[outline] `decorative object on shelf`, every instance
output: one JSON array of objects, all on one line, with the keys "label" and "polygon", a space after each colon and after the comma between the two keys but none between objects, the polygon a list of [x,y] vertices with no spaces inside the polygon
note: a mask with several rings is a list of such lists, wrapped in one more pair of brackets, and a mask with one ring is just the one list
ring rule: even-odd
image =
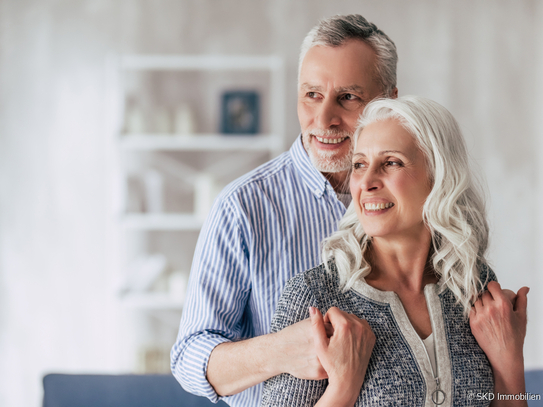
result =
[{"label": "decorative object on shelf", "polygon": [[144,173],[143,177],[143,181],[145,193],[145,211],[149,213],[162,213],[164,208],[163,201],[164,180],[162,174],[158,171],[153,169],[149,169]]},{"label": "decorative object on shelf", "polygon": [[168,291],[169,295],[173,300],[183,302],[185,298],[189,275],[188,271],[179,270],[175,270],[170,273],[168,280]]},{"label": "decorative object on shelf", "polygon": [[145,209],[145,204],[144,200],[145,192],[144,188],[140,174],[129,174],[126,179],[126,190],[125,209],[127,213],[142,213]]},{"label": "decorative object on shelf", "polygon": [[163,106],[157,107],[153,110],[153,122],[154,126],[153,131],[160,134],[167,134],[172,132],[172,122],[171,113],[169,109]]},{"label": "decorative object on shelf", "polygon": [[170,348],[166,346],[149,345],[140,347],[138,354],[138,361],[136,370],[138,373],[149,374],[159,374],[170,373]]},{"label": "decorative object on shelf", "polygon": [[257,134],[259,131],[259,94],[255,91],[229,91],[222,94],[222,113],[221,132],[225,134]]},{"label": "decorative object on shelf", "polygon": [[210,173],[201,172],[196,174],[194,184],[194,205],[193,212],[198,219],[205,220],[218,193],[218,187],[214,178]]},{"label": "decorative object on shelf", "polygon": [[146,122],[145,113],[142,108],[136,105],[132,105],[126,108],[124,127],[124,132],[130,134],[138,134],[146,132]]},{"label": "decorative object on shelf", "polygon": [[125,294],[129,292],[144,292],[150,290],[159,277],[164,273],[167,267],[167,258],[162,254],[155,254],[136,258],[131,264],[129,268],[130,272],[127,277],[122,293]]},{"label": "decorative object on shelf", "polygon": [[187,135],[196,133],[196,129],[193,112],[190,106],[186,103],[178,106],[175,111],[174,128],[174,132],[177,134]]}]

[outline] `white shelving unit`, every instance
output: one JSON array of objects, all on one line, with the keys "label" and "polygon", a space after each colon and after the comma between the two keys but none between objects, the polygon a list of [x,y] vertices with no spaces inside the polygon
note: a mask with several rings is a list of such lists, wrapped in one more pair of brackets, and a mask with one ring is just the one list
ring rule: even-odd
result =
[{"label": "white shelving unit", "polygon": [[214,134],[182,135],[158,134],[134,134],[123,136],[120,143],[123,149],[129,151],[154,151],[152,150],[175,151],[268,151],[274,155],[282,150],[282,141],[276,135],[260,135],[251,137]]},{"label": "white shelving unit", "polygon": [[[219,75],[221,71],[254,72],[267,72],[269,79],[269,92],[266,96],[268,111],[260,110],[260,116],[268,118],[269,128],[265,134],[251,135],[229,135],[206,133],[191,134],[147,133],[127,134],[120,131],[118,135],[118,149],[120,154],[155,154],[160,153],[175,154],[183,152],[211,153],[224,152],[229,154],[258,152],[267,154],[271,158],[283,152],[285,148],[284,135],[285,70],[282,58],[275,56],[233,56],[211,55],[127,55],[119,57],[116,63],[119,73],[119,87],[123,89],[123,75],[132,72],[155,72],[164,71],[187,72],[213,72]],[[124,209],[120,216],[121,237],[131,233],[145,234],[152,232],[198,232],[202,226],[204,219],[203,213],[171,212],[129,212]],[[125,290],[120,298],[124,306],[130,309],[157,312],[165,310],[181,310],[183,305],[182,299],[176,298],[165,292],[132,292]],[[121,89],[121,117],[125,114],[125,92]],[[188,173],[187,178],[195,189],[198,185],[198,178]],[[121,168],[120,172],[126,183],[129,175],[125,168]],[[177,165],[180,169],[187,168],[181,160]],[[125,258],[124,265],[130,264],[130,259]]]}]

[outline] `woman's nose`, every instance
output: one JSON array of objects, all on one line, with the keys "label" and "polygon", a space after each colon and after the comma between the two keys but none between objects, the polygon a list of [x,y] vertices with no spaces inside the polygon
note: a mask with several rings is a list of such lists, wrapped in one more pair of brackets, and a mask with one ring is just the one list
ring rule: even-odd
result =
[{"label": "woman's nose", "polygon": [[363,175],[360,180],[360,188],[365,191],[376,191],[382,187],[382,180],[380,174],[379,168],[374,168],[370,167]]}]

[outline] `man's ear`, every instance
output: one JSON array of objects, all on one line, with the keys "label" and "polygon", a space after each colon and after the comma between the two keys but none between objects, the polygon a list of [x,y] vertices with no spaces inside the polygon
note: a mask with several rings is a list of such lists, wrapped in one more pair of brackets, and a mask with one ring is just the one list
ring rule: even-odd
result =
[{"label": "man's ear", "polygon": [[398,97],[398,90],[396,86],[391,92],[390,94],[390,98],[395,99]]}]

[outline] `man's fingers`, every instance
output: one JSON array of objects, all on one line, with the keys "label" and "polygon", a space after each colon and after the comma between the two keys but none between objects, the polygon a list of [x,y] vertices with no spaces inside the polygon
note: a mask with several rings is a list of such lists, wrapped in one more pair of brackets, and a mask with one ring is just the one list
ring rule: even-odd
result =
[{"label": "man's fingers", "polygon": [[475,317],[477,313],[476,310],[475,305],[474,303],[470,310],[469,316],[469,320],[470,319]]},{"label": "man's fingers", "polygon": [[519,312],[526,313],[527,305],[527,295],[530,289],[529,287],[522,287],[518,292],[516,296],[516,302],[514,307],[514,311]]},{"label": "man's fingers", "polygon": [[326,331],[322,314],[317,308],[313,307],[309,307],[310,319],[315,343],[318,349],[326,349],[328,342],[328,337]]},{"label": "man's fingers", "polygon": [[516,297],[516,293],[511,290],[507,289],[503,289],[502,291],[504,296],[510,301],[513,306],[515,305]]},{"label": "man's fingers", "polygon": [[490,292],[491,291],[486,291],[481,295],[480,300],[481,304],[484,306],[489,306],[491,303],[495,298]]},{"label": "man's fingers", "polygon": [[480,299],[476,301],[473,308],[475,309],[475,313],[477,314],[481,312],[483,312],[483,304],[481,300],[482,299]]},{"label": "man's fingers", "polygon": [[484,297],[485,294],[487,294],[491,297],[488,299],[492,299],[496,300],[499,297],[503,295],[502,293],[502,289],[500,285],[501,284],[496,281],[492,281],[486,286],[487,290],[483,296],[483,306],[485,302]]}]

